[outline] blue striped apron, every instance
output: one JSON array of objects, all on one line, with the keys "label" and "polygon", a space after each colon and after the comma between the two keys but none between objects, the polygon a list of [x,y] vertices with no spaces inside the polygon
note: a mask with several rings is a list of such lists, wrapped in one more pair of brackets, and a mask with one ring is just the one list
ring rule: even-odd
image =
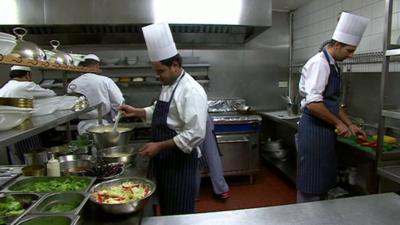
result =
[{"label": "blue striped apron", "polygon": [[[336,136],[334,131],[335,127],[332,125],[312,115],[306,107],[299,122],[298,139],[297,172],[297,188],[300,192],[315,194],[322,194],[327,192],[334,185],[336,180],[337,166],[335,146]],[[339,113],[340,99],[340,71],[338,67],[329,63],[330,61],[325,48],[323,53],[330,66],[330,73],[328,81],[323,94],[323,102],[330,112],[336,115]]]},{"label": "blue striped apron", "polygon": [[[197,151],[193,150],[191,154],[184,153],[179,147],[161,152],[150,160],[153,166],[154,174],[157,184],[157,193],[160,206],[161,215],[166,215],[187,214],[195,212],[195,203],[197,182],[198,170],[198,164]],[[153,141],[156,142],[164,141],[172,138],[178,134],[175,131],[169,128],[167,124],[167,118],[171,102],[173,98],[175,91],[184,75],[185,75],[185,72],[178,81],[176,86],[174,89],[168,102],[158,100],[156,104],[152,119],[152,129],[151,129]]]}]

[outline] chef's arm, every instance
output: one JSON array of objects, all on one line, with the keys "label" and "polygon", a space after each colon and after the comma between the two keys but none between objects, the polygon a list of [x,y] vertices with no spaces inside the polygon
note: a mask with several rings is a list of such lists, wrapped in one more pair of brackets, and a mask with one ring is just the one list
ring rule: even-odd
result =
[{"label": "chef's arm", "polygon": [[174,149],[177,147],[173,139],[169,139],[164,141],[158,142],[151,142],[146,144],[139,150],[139,154],[145,156],[152,157],[156,155],[162,151],[171,150],[169,149]]},{"label": "chef's arm", "polygon": [[350,130],[352,135],[355,135],[361,140],[367,141],[367,134],[358,126],[352,123],[344,107],[341,107],[339,113],[339,118],[347,125]]},{"label": "chef's arm", "polygon": [[306,105],[307,109],[311,111],[312,115],[313,115],[335,126],[339,135],[348,136],[352,135],[349,129],[345,123],[341,119],[330,112],[323,102],[312,102]]},{"label": "chef's arm", "polygon": [[353,125],[352,121],[349,118],[345,109],[341,107],[339,111],[339,114],[338,115],[341,120],[348,126],[349,126]]},{"label": "chef's arm", "polygon": [[125,105],[125,104],[118,108],[118,110],[122,111],[123,115],[127,117],[135,117],[146,118],[146,112],[144,108],[137,108],[129,105]]}]

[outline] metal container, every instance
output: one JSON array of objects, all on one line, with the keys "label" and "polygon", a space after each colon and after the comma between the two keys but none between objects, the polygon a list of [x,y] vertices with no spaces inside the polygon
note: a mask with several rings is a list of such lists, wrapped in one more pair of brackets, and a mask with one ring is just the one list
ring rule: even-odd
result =
[{"label": "metal container", "polygon": [[11,55],[22,58],[27,59],[42,61],[44,61],[46,56],[45,55],[44,51],[35,44],[31,42],[25,41],[24,42],[23,38],[27,33],[28,32],[25,28],[17,27],[13,29],[13,33],[17,36],[17,45],[15,46],[10,54]]},{"label": "metal container", "polygon": [[80,179],[84,180],[87,184],[86,186],[79,190],[75,190],[65,191],[63,192],[68,192],[72,191],[77,192],[87,192],[93,184],[95,182],[95,178],[93,177],[30,177],[22,176],[20,177],[19,177],[2,190],[2,192],[7,192],[5,193],[14,192],[25,192],[32,193],[30,192],[41,193],[62,192],[64,191],[60,191],[55,190],[47,191],[25,191],[27,187],[33,187],[38,184],[36,183],[43,182],[49,182],[57,180],[60,181],[69,181],[66,179]]},{"label": "metal container", "polygon": [[51,54],[50,58],[49,56],[48,58],[48,61],[53,63],[67,65],[73,65],[73,60],[72,56],[62,51],[56,49],[60,46],[60,42],[57,40],[51,40],[50,43],[50,45],[54,48],[50,51],[55,54]]},{"label": "metal container", "polygon": [[[44,196],[37,202],[29,212],[29,214],[70,214],[79,215],[81,211],[90,196],[87,194],[75,192],[65,192],[63,193],[51,193]],[[72,210],[60,212],[55,212],[53,207],[57,207],[57,205],[70,205]]]},{"label": "metal container", "polygon": [[126,164],[132,163],[135,159],[137,154],[137,149],[135,144],[130,144],[128,145],[116,146],[114,147],[102,149],[97,151],[97,155],[98,161],[103,161],[109,163],[118,162],[122,162]]},{"label": "metal container", "polygon": [[21,207],[25,210],[20,215],[6,216],[0,216],[0,220],[4,221],[4,224],[11,224],[17,220],[25,215],[35,204],[40,198],[41,197],[37,194],[29,193],[10,193],[6,194],[0,194],[0,203],[2,203],[6,200],[6,196],[11,196],[23,206]]},{"label": "metal container", "polygon": [[74,225],[78,224],[80,216],[70,215],[27,215],[21,219],[15,224],[18,225]]},{"label": "metal container", "polygon": [[[101,176],[101,177],[97,175],[91,174],[93,173],[94,168],[91,168],[91,169],[93,172],[91,173],[88,170],[85,174],[93,177],[97,177],[96,182],[102,182],[108,180],[114,179],[117,178],[123,174],[124,174],[125,170],[125,164],[123,163],[119,163],[119,162],[117,163],[108,163],[102,166],[107,166],[112,165],[110,166],[117,164],[121,164],[120,171],[117,173],[113,175],[109,176]],[[96,163],[96,167],[98,166]]]},{"label": "metal container", "polygon": [[9,98],[1,97],[0,100],[0,105],[6,106],[10,106],[22,108],[33,108],[33,101],[32,99],[24,98]]},{"label": "metal container", "polygon": [[93,157],[89,155],[67,155],[65,156],[60,156],[58,159],[60,163],[60,170],[63,175],[84,175],[87,169],[91,167],[95,164],[95,161]]},{"label": "metal container", "polygon": [[93,137],[94,143],[97,149],[102,149],[116,146],[127,145],[129,141],[132,130],[132,128],[127,128],[119,127],[117,128],[118,134],[119,135],[116,135],[111,132],[112,130],[113,125],[98,125],[100,126],[95,126],[88,129],[88,131]]},{"label": "metal container", "polygon": [[41,177],[39,176],[44,176],[46,175],[46,171],[44,166],[42,165],[31,165],[22,168],[22,174],[25,176],[36,176]]},{"label": "metal container", "polygon": [[[136,212],[144,208],[150,196],[155,192],[156,186],[154,182],[145,178],[135,177],[128,178],[121,178],[103,182],[98,184],[91,188],[90,193],[89,199],[105,212],[112,214],[126,214]],[[93,193],[113,186],[120,185],[125,182],[129,182],[142,183],[149,185],[150,191],[148,195],[143,199],[136,201],[131,201],[126,203],[118,204],[101,204],[97,202],[95,197]]]}]

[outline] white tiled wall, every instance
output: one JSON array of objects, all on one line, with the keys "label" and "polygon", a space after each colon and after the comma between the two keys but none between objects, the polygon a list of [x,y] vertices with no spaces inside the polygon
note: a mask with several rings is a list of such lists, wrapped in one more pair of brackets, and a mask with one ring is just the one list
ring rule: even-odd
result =
[{"label": "white tiled wall", "polygon": [[[340,12],[345,11],[370,18],[370,21],[360,44],[357,49],[356,53],[362,53],[382,50],[383,45],[384,11],[385,0],[312,0],[307,4],[299,8],[294,12],[293,29],[294,40],[293,58],[294,62],[300,63],[304,62],[318,51],[321,44],[332,37]],[[400,8],[399,4],[400,0],[394,0],[392,26],[392,43],[396,42],[400,44]]]}]

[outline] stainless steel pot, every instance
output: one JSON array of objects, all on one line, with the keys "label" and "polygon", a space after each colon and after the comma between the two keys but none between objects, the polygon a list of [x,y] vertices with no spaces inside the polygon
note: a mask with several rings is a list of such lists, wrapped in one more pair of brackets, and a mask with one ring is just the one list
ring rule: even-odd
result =
[{"label": "stainless steel pot", "polygon": [[126,164],[133,162],[136,157],[137,154],[137,150],[136,146],[131,144],[131,145],[116,146],[114,147],[102,149],[97,151],[97,157],[99,161],[103,161],[107,163],[120,162],[122,162]]},{"label": "stainless steel pot", "polygon": [[23,38],[27,33],[28,32],[25,28],[17,27],[13,29],[13,33],[17,36],[17,43],[10,54],[16,57],[20,57],[20,58],[36,60],[40,61],[44,61],[46,56],[45,55],[44,51],[35,44],[31,42],[25,41],[24,42]]},{"label": "stainless steel pot", "polygon": [[57,40],[51,40],[50,43],[50,45],[54,48],[50,51],[54,54],[50,54],[49,58],[48,56],[48,61],[52,63],[67,65],[71,65],[73,64],[73,60],[72,56],[62,51],[56,49],[60,46],[60,42]]},{"label": "stainless steel pot", "polygon": [[67,155],[65,156],[61,156],[58,158],[60,163],[60,170],[63,175],[84,175],[87,169],[91,167],[95,164],[94,159],[92,156],[88,155]]},{"label": "stainless steel pot", "polygon": [[132,128],[127,128],[119,127],[117,128],[118,134],[119,135],[116,135],[111,132],[112,130],[112,125],[98,125],[100,126],[95,126],[88,129],[88,131],[93,137],[94,143],[97,149],[102,149],[116,146],[127,145],[132,131]]},{"label": "stainless steel pot", "polygon": [[[137,177],[132,177],[128,178],[121,178],[103,182],[96,185],[91,188],[90,193],[90,198],[88,198],[104,211],[108,213],[115,214],[126,214],[135,212],[143,209],[149,198],[154,192],[156,188],[155,183],[145,178]],[[125,203],[117,204],[111,204],[99,203],[96,199],[95,192],[103,190],[114,186],[121,185],[126,182],[140,183],[147,185],[151,189],[145,198],[135,201],[129,201]]]}]

